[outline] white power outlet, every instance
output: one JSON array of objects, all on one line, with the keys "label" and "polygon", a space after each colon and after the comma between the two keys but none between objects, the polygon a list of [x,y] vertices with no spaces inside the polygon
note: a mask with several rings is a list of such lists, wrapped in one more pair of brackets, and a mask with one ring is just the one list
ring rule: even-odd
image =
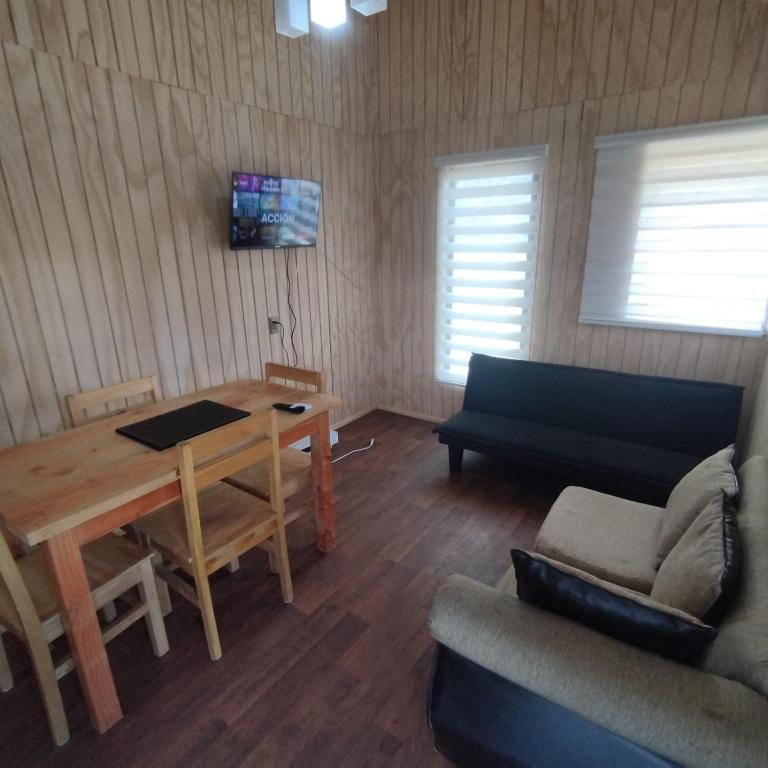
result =
[{"label": "white power outlet", "polygon": [[270,335],[278,334],[280,331],[281,324],[278,317],[274,317],[268,318],[269,326],[269,331]]}]

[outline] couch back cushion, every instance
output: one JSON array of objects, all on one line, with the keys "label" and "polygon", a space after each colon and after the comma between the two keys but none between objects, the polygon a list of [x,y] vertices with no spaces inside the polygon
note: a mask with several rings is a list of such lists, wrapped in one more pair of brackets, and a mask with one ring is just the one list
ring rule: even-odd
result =
[{"label": "couch back cushion", "polygon": [[706,456],[735,441],[743,389],[732,385],[629,374],[571,366],[499,358],[476,354],[471,357],[463,407],[467,410],[541,423],[582,432],[658,447],[695,456]]},{"label": "couch back cushion", "polygon": [[733,604],[719,628],[719,634],[705,654],[702,665],[705,670],[741,682],[768,696],[768,457],[757,456],[744,463],[739,472],[741,486],[737,512],[742,552],[740,579]]},{"label": "couch back cushion", "polygon": [[665,512],[661,520],[657,556],[657,568],[664,561],[689,527],[709,503],[723,493],[728,497],[735,497],[738,492],[738,480],[732,464],[735,446],[731,445],[710,456],[685,475],[673,489],[668,499]]},{"label": "couch back cushion", "polygon": [[650,593],[651,598],[700,618],[706,624],[717,625],[730,607],[736,594],[741,558],[740,541],[735,509],[731,500],[722,492],[714,497],[689,527],[661,565]]}]

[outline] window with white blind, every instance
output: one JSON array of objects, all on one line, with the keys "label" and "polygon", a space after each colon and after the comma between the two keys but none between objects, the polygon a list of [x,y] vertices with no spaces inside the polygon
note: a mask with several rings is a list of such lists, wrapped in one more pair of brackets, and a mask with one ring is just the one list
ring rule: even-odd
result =
[{"label": "window with white blind", "polygon": [[596,142],[596,166],[580,322],[672,330],[759,336],[765,332],[768,297],[768,120],[759,118],[598,138]]},{"label": "window with white blind", "polygon": [[510,358],[528,358],[543,175],[546,147],[530,147],[519,150],[439,158],[436,248],[437,266],[436,291],[435,373],[438,381],[459,384],[466,383],[469,357],[475,352]]}]

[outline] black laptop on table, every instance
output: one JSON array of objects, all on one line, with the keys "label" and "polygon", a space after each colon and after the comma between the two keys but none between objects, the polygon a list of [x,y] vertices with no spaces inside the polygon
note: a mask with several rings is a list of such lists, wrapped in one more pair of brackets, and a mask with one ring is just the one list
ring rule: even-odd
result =
[{"label": "black laptop on table", "polygon": [[117,433],[132,439],[158,451],[162,451],[183,441],[249,416],[249,412],[209,400],[202,400],[195,403],[115,429]]}]

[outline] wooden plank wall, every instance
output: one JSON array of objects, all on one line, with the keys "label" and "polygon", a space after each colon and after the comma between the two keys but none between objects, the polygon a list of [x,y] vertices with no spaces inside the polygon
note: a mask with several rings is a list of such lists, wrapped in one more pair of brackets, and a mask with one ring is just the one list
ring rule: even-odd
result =
[{"label": "wooden plank wall", "polygon": [[[0,0],[0,403],[0,446],[29,440],[65,427],[63,395],[158,371],[166,397],[244,376],[260,377],[264,361],[283,359],[279,337],[267,333],[267,316],[278,316],[288,328],[286,262],[291,276],[299,364],[325,370],[331,389],[346,400],[338,420],[370,407],[374,318],[373,162],[372,139],[365,121],[366,22],[359,17],[343,30],[294,41],[274,34],[273,0]],[[324,184],[318,248],[281,251],[229,252],[227,240],[229,173],[239,169],[318,179]]]},{"label": "wooden plank wall", "polygon": [[765,355],[764,340],[578,326],[576,319],[584,258],[594,135],[768,112],[768,5],[749,0],[390,0],[390,11],[366,20],[353,13],[348,27],[292,41],[274,33],[273,0],[0,0],[0,232],[0,446],[31,439],[64,426],[63,395],[158,370],[168,395],[243,375],[258,375],[264,360],[281,358],[279,340],[266,334],[266,316],[287,318],[285,253],[229,253],[225,233],[228,172],[236,166],[318,178],[325,183],[319,248],[287,253],[297,297],[299,362],[323,367],[346,404],[341,419],[377,404],[440,418],[460,408],[461,388],[435,384],[432,376],[435,155],[546,142],[549,148],[532,351],[536,359],[737,382],[748,386],[748,412]]},{"label": "wooden plank wall", "polygon": [[376,137],[376,185],[380,252],[377,265],[382,294],[378,402],[399,410],[445,419],[461,407],[462,387],[435,384],[433,374],[435,156],[535,144],[549,144],[531,346],[533,359],[653,374],[733,382],[747,386],[745,427],[766,352],[766,340],[581,325],[577,324],[592,182],[594,136],[768,113],[768,4],[730,0],[461,0],[390,0],[390,12],[376,17],[376,58],[369,95],[369,118]]}]

